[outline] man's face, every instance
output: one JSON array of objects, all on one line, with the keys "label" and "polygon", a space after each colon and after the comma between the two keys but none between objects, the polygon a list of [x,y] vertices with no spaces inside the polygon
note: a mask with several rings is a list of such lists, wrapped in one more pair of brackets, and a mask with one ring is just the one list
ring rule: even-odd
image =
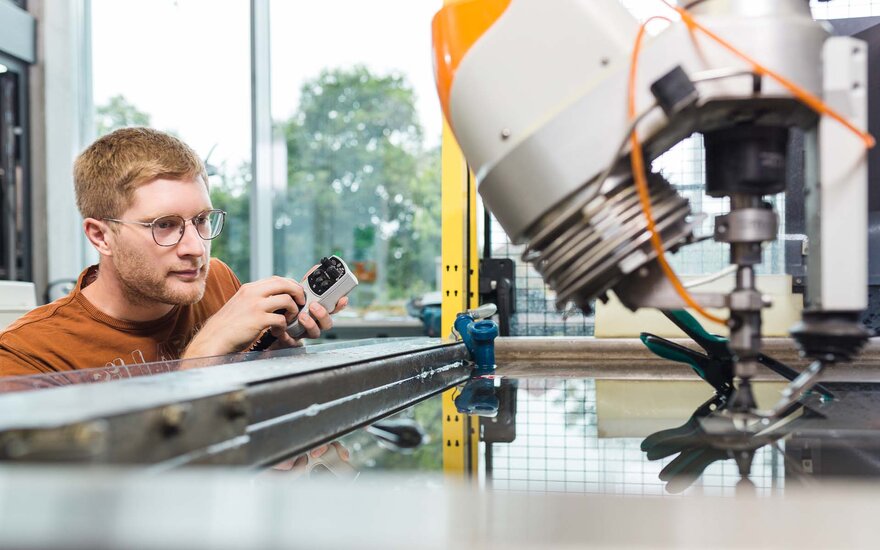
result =
[{"label": "man's face", "polygon": [[210,241],[203,240],[189,219],[212,207],[206,186],[197,180],[174,180],[158,179],[136,189],[131,206],[118,217],[123,220],[145,222],[151,222],[159,217],[174,214],[187,220],[182,240],[175,246],[160,246],[154,241],[150,227],[133,224],[117,224],[113,250],[113,264],[120,280],[131,302],[140,304],[161,303],[172,305],[192,304],[199,301],[204,294],[210,254]]}]

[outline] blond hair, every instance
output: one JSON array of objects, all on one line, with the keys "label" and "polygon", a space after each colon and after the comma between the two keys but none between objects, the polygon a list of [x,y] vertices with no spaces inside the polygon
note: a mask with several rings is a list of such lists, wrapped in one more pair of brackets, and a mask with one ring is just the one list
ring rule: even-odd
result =
[{"label": "blond hair", "polygon": [[122,128],[98,139],[79,155],[74,165],[74,180],[77,205],[83,217],[99,219],[117,217],[131,205],[133,193],[140,186],[159,178],[181,180],[200,178],[207,188],[208,181],[205,166],[196,153],[187,145],[177,138],[166,133],[143,127]]}]

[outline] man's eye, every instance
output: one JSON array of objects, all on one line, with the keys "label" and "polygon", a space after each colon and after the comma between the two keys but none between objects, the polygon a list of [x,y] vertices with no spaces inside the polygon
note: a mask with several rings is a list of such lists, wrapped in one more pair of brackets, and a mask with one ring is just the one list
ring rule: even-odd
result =
[{"label": "man's eye", "polygon": [[155,222],[156,227],[160,229],[165,230],[173,229],[179,226],[179,221],[171,219],[173,220],[159,220]]},{"label": "man's eye", "polygon": [[193,220],[196,225],[204,225],[208,223],[208,217],[204,215],[202,216],[198,216]]}]

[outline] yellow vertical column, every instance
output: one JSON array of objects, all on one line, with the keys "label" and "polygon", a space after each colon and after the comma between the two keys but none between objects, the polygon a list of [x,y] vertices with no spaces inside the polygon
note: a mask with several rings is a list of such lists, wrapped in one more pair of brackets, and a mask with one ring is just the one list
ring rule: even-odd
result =
[{"label": "yellow vertical column", "polygon": [[[448,125],[444,121],[441,152],[442,199],[441,203],[442,225],[442,329],[446,335],[451,332],[456,315],[460,312],[478,306],[478,254],[476,238],[476,200],[475,189],[462,153]],[[450,476],[467,478],[475,474],[477,467],[479,432],[477,419],[457,413],[453,400],[458,390],[452,389],[442,395],[443,433],[443,458],[444,472]]]}]

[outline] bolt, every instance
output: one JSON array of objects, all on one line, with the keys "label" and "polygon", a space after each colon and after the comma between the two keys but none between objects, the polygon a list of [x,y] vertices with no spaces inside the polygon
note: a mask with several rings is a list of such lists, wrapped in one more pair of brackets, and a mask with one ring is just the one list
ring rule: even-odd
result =
[{"label": "bolt", "polygon": [[173,435],[180,432],[185,419],[187,415],[188,409],[182,405],[168,405],[161,410],[161,426],[166,435]]},{"label": "bolt", "polygon": [[91,446],[97,437],[98,437],[104,432],[103,428],[98,426],[93,423],[87,423],[83,424],[79,424],[74,427],[73,438],[77,445],[84,446]]},{"label": "bolt", "polygon": [[501,132],[501,137],[503,140],[507,140],[511,135],[511,130],[508,128],[503,128]]},{"label": "bolt", "polygon": [[231,393],[226,399],[225,410],[226,415],[231,421],[245,416],[247,412],[246,405],[246,400],[242,392]]}]

